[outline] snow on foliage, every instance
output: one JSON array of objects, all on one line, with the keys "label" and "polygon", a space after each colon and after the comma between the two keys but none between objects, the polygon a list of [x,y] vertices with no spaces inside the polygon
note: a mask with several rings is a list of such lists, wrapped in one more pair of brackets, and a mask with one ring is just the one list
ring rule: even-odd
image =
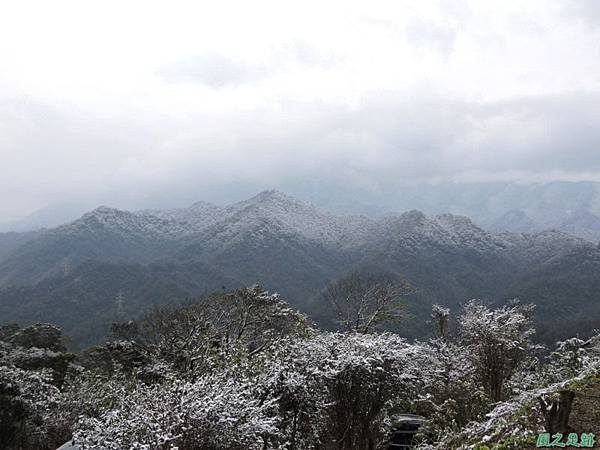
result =
[{"label": "snow on foliage", "polygon": [[516,303],[492,310],[480,302],[473,300],[466,304],[462,315],[459,320],[459,326],[462,342],[468,350],[467,357],[471,360],[479,375],[479,378],[493,403],[504,399],[506,384],[519,369],[522,365],[526,364],[536,346],[531,341],[531,337],[535,332],[531,325],[531,313],[533,309],[533,305],[521,305]]},{"label": "snow on foliage", "polygon": [[[352,448],[362,441],[380,444],[386,441],[393,414],[410,398],[410,386],[416,379],[415,355],[419,350],[393,334],[369,335],[330,333],[317,333],[304,339],[288,338],[254,360],[241,360],[236,364],[229,364],[223,371],[189,378],[172,378],[160,384],[137,383],[129,390],[120,391],[120,397],[113,406],[98,417],[82,418],[77,425],[73,440],[87,448],[142,449],[197,448],[220,449],[309,449],[338,442],[346,443]],[[358,431],[348,433],[348,427]]]},{"label": "snow on foliage", "polygon": [[420,432],[424,449],[472,449],[481,443],[530,438],[540,424],[530,422],[527,410],[539,396],[565,385],[565,379],[599,373],[598,338],[562,341],[544,366],[536,357],[537,347],[531,343],[530,307],[512,303],[494,310],[476,300],[467,303],[457,321],[457,333],[452,333],[450,310],[435,305],[432,314],[434,338],[427,342],[410,343],[393,333],[327,332],[313,328],[279,296],[256,286],[210,296],[176,307],[157,308],[138,321],[113,325],[115,340],[81,353],[76,366],[63,346],[60,329],[44,324],[0,327],[0,437],[8,449],[51,450],[71,438],[83,449],[178,450],[357,450],[385,448],[401,414],[422,414],[427,420]]},{"label": "snow on foliage", "polygon": [[237,449],[264,449],[264,436],[275,433],[276,417],[267,413],[272,407],[272,401],[263,401],[255,395],[256,386],[250,382],[207,376],[192,382],[175,379],[162,384],[148,385],[142,383],[135,385],[133,389],[122,393],[113,407],[96,418],[80,418],[73,437],[74,444],[91,449],[167,449],[178,448]]},{"label": "snow on foliage", "polygon": [[6,448],[45,448],[48,438],[60,432],[63,425],[58,414],[58,407],[60,400],[60,390],[52,384],[52,373],[48,370],[33,371],[19,368],[0,360],[0,441],[5,443]]}]

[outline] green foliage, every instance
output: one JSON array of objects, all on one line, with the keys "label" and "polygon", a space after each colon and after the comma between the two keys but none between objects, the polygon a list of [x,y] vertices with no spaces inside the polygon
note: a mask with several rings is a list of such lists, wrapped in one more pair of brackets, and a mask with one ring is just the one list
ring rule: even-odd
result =
[{"label": "green foliage", "polygon": [[526,446],[530,446],[535,444],[535,439],[530,436],[509,436],[502,440],[493,447],[494,450],[523,450]]}]

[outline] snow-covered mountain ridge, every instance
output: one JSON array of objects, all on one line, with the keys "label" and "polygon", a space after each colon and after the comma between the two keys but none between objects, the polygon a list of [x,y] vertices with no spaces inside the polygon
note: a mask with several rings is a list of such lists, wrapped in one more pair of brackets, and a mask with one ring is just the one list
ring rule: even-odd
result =
[{"label": "snow-covered mountain ridge", "polygon": [[186,208],[159,210],[144,210],[132,212],[102,206],[84,215],[79,219],[51,230],[52,233],[78,234],[84,232],[94,233],[100,230],[144,236],[151,238],[167,238],[172,239],[203,235],[208,229],[213,230],[213,234],[234,235],[249,229],[255,229],[258,224],[276,224],[279,229],[289,233],[296,233],[307,239],[328,245],[343,245],[357,240],[357,235],[364,235],[365,229],[374,225],[375,221],[365,217],[355,216],[336,216],[309,204],[277,191],[265,191],[247,200],[225,207],[221,207],[204,202],[198,202]]},{"label": "snow-covered mountain ridge", "polygon": [[193,231],[191,226],[188,226],[186,222],[158,215],[148,214],[138,214],[104,206],[101,206],[72,222],[47,231],[56,234],[70,234],[75,235],[89,233],[110,232],[152,238],[175,238]]},{"label": "snow-covered mountain ridge", "polygon": [[549,254],[591,244],[562,232],[549,231],[538,233],[489,232],[477,226],[468,217],[451,214],[443,214],[430,217],[417,210],[381,218],[335,215],[278,191],[265,191],[247,200],[223,207],[199,201],[187,208],[159,210],[145,210],[132,212],[101,206],[72,222],[47,231],[41,235],[80,236],[107,233],[129,239],[186,243],[220,245],[227,245],[228,241],[250,237],[261,229],[271,235],[298,236],[311,242],[330,248],[341,249],[369,249],[393,244],[416,249],[431,246],[466,249],[482,253],[497,252],[532,251]]},{"label": "snow-covered mountain ridge", "polygon": [[[596,291],[597,272],[600,268],[600,251],[593,243],[560,231],[533,233],[490,232],[474,224],[468,217],[452,214],[428,215],[416,210],[378,218],[336,215],[277,191],[265,191],[247,200],[226,206],[198,202],[186,208],[160,210],[126,211],[102,206],[85,214],[75,221],[22,238],[19,234],[0,236],[0,312],[21,311],[14,319],[38,317],[37,311],[60,311],[71,318],[69,305],[77,304],[81,314],[72,317],[78,324],[89,307],[110,318],[115,296],[121,291],[134,300],[138,312],[146,304],[178,299],[216,290],[259,282],[288,298],[294,305],[315,316],[324,315],[319,294],[330,282],[354,270],[372,270],[392,273],[406,280],[418,290],[410,299],[414,314],[424,318],[431,302],[454,306],[470,298],[497,299],[519,297],[541,304],[555,305],[548,296],[563,295],[561,304],[580,303],[583,318],[587,308],[594,309],[589,294]],[[419,335],[420,324],[415,322],[412,335]]]}]

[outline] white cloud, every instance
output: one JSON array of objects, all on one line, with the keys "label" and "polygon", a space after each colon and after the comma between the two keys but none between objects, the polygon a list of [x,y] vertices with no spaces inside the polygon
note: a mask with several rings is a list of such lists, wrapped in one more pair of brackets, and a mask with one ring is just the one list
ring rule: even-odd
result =
[{"label": "white cloud", "polygon": [[572,2],[518,1],[452,1],[216,2],[106,2],[57,1],[13,2],[0,5],[0,157],[3,161],[0,182],[0,214],[17,215],[58,199],[86,196],[118,201],[151,195],[157,191],[192,197],[197,190],[228,183],[275,184],[286,178],[339,176],[340,182],[374,184],[398,177],[405,179],[538,178],[552,176],[576,179],[597,177],[600,171],[597,94],[600,90],[599,30],[590,25],[592,2],[573,7]]}]

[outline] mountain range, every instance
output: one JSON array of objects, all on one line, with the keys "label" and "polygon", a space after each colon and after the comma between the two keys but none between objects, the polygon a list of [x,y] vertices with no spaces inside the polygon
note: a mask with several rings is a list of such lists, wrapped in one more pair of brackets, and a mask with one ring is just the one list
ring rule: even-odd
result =
[{"label": "mountain range", "polygon": [[421,183],[387,185],[369,189],[340,189],[333,187],[322,188],[304,193],[302,189],[296,188],[303,197],[321,206],[337,212],[350,213],[364,212],[370,215],[375,211],[381,215],[417,209],[429,215],[448,213],[467,216],[480,226],[491,231],[537,232],[552,229],[564,231],[597,242],[600,238],[600,183],[591,181],[572,182],[564,181],[528,183],[505,182]]},{"label": "mountain range", "polygon": [[[484,229],[495,232],[506,231],[531,233],[554,229],[563,231],[596,242],[600,241],[600,183],[591,181],[572,182],[562,181],[531,183],[503,182],[471,182],[415,183],[389,182],[374,186],[363,186],[341,185],[323,180],[310,182],[289,180],[280,186],[282,190],[331,212],[346,215],[365,215],[371,217],[382,217],[386,215],[396,215],[415,209],[430,215],[448,213],[467,216]],[[20,220],[7,223],[0,223],[0,232],[14,231],[21,232],[52,228],[76,219],[100,202],[89,199],[48,206]],[[178,197],[168,200],[162,196],[136,200],[134,210],[140,204],[153,206],[154,210],[146,210],[161,217],[196,220],[201,216],[194,212],[194,207],[163,211],[165,204],[188,204],[187,199],[193,194],[186,194],[185,198]],[[260,190],[257,186],[239,186],[203,192],[206,199],[211,199],[220,204],[229,204],[245,197],[243,192],[256,192]],[[132,204],[127,201],[113,198],[109,202],[119,204],[120,209],[132,209]],[[195,208],[207,208],[215,213],[223,208],[200,202]]]},{"label": "mountain range", "polygon": [[100,207],[67,224],[34,232],[0,234],[0,316],[3,321],[33,322],[42,321],[61,324],[67,333],[84,346],[102,339],[111,322],[137,317],[155,304],[175,302],[210,292],[256,283],[281,293],[294,305],[324,326],[335,327],[331,311],[320,295],[327,284],[354,270],[385,271],[405,278],[416,292],[406,297],[406,318],[397,330],[410,337],[424,337],[430,306],[437,302],[455,309],[471,298],[483,298],[495,304],[515,297],[538,305],[536,313],[540,340],[547,342],[600,326],[598,294],[600,286],[600,251],[594,242],[559,230],[519,232],[486,231],[465,216],[452,214],[427,215],[417,210],[377,217],[333,214],[278,191],[265,191],[252,198],[223,207],[201,201],[187,208],[131,211]]}]

